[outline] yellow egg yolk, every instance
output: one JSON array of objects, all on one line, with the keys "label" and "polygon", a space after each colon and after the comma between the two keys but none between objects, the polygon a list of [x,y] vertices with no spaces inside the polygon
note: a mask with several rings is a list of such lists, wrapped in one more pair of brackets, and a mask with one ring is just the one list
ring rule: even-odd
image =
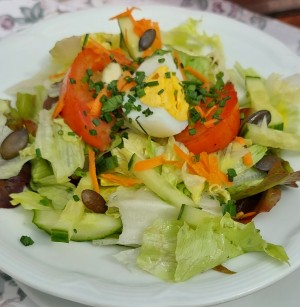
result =
[{"label": "yellow egg yolk", "polygon": [[159,85],[151,86],[147,86],[145,89],[145,95],[139,99],[145,104],[151,107],[159,107],[163,108],[174,118],[179,121],[184,121],[188,119],[188,110],[189,106],[185,99],[184,93],[182,87],[178,78],[175,73],[170,72],[167,66],[164,65],[155,70],[151,75],[146,78],[145,83],[150,82],[157,81]]}]

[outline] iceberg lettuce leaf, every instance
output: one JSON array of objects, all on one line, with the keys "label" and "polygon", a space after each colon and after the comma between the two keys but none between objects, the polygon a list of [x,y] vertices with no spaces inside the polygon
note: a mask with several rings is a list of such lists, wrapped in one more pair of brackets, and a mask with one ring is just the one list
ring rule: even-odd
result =
[{"label": "iceberg lettuce leaf", "polygon": [[63,119],[58,119],[52,120],[51,117],[52,111],[42,110],[39,116],[39,123],[36,135],[35,146],[36,150],[40,152],[41,157],[49,161],[51,164],[57,183],[64,183],[69,181],[68,177],[72,175],[77,168],[83,168],[85,159],[84,152],[84,142],[64,123]]},{"label": "iceberg lettuce leaf", "polygon": [[242,224],[232,220],[229,214],[227,214],[221,218],[217,217],[209,219],[195,227],[191,227],[188,223],[176,220],[157,220],[145,231],[141,248],[137,260],[137,265],[150,273],[167,281],[182,282],[202,272],[206,271],[224,263],[227,260],[249,252],[264,252],[268,255],[282,262],[288,262],[288,257],[283,248],[283,247],[266,242],[262,237],[252,222],[247,224]]},{"label": "iceberg lettuce leaf", "polygon": [[190,18],[183,23],[179,26],[167,31],[162,32],[162,38],[163,44],[171,46],[176,49],[188,54],[196,56],[209,56],[214,58],[214,62],[220,63],[224,63],[224,59],[223,48],[220,38],[216,35],[209,35],[204,32],[199,32],[199,24],[201,21]]}]

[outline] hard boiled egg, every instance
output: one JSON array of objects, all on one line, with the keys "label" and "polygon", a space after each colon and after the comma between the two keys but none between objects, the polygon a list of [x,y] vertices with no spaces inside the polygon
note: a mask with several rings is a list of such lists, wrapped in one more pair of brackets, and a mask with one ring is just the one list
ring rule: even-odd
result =
[{"label": "hard boiled egg", "polygon": [[157,55],[147,59],[141,64],[136,73],[136,76],[140,71],[145,73],[144,85],[145,84],[143,95],[139,95],[133,99],[133,93],[128,93],[125,97],[125,103],[134,100],[135,108],[131,108],[127,117],[133,126],[143,132],[151,136],[160,138],[172,136],[179,133],[187,127],[188,123],[188,104],[185,99],[183,89],[180,83],[183,79],[179,69],[177,68],[173,58],[169,52],[163,55]]}]

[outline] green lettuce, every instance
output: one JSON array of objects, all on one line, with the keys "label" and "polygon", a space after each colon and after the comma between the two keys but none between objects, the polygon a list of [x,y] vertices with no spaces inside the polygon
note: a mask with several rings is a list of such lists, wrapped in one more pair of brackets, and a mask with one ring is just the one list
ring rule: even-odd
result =
[{"label": "green lettuce", "polygon": [[[169,182],[167,177],[157,169],[150,169],[143,171],[135,171],[129,166],[130,162],[135,163],[140,160],[148,159],[149,155],[147,151],[149,148],[148,138],[138,133],[130,132],[128,134],[128,138],[123,138],[124,148],[115,148],[111,153],[117,157],[119,166],[115,170],[116,172],[121,171],[121,173],[129,173],[130,175],[140,179],[147,188],[157,194],[160,198],[174,206],[179,210],[182,204],[195,205],[192,199],[186,195],[174,185]],[[131,161],[133,157],[135,157],[134,161]]]},{"label": "green lettuce", "polygon": [[51,110],[42,110],[39,115],[39,123],[36,135],[35,146],[37,155],[50,162],[57,183],[64,183],[69,181],[68,177],[72,175],[77,168],[83,168],[85,159],[84,152],[84,144],[82,140],[64,123],[63,119],[60,118],[52,120],[51,116],[52,112]]},{"label": "green lettuce", "polygon": [[117,207],[119,211],[122,220],[123,228],[122,232],[119,238],[118,244],[132,246],[141,244],[143,233],[146,228],[153,223],[153,221],[160,217],[171,219],[177,218],[178,214],[178,210],[173,206],[170,205],[162,200],[154,193],[143,187],[138,189],[132,188],[119,187],[111,196],[107,204],[110,207]]},{"label": "green lettuce", "polygon": [[174,282],[179,282],[184,281],[202,272],[206,271],[224,263],[227,260],[249,252],[262,252],[282,262],[288,262],[288,257],[283,248],[283,247],[266,242],[255,227],[253,223],[243,224],[236,222],[227,214],[221,218],[217,217],[209,219],[195,227],[193,227],[182,221],[176,220],[166,220],[160,219],[155,221],[145,232],[143,238],[143,242],[137,258],[137,265],[142,269],[164,280]]},{"label": "green lettuce", "polygon": [[278,110],[281,115],[283,119],[285,132],[300,134],[299,122],[300,118],[300,87],[299,83],[300,79],[300,75],[293,75],[289,77],[285,78],[277,74],[272,74],[265,80],[265,84],[270,97],[270,101],[274,107]]},{"label": "green lettuce", "polygon": [[281,160],[279,159],[271,168],[267,173],[254,169],[250,169],[246,172],[241,175],[234,178],[234,185],[228,188],[233,200],[237,200],[245,198],[262,192],[279,185],[283,185],[287,184],[291,186],[295,186],[296,182],[300,180],[300,171],[294,172],[290,165],[287,161]]},{"label": "green lettuce", "polygon": [[21,204],[22,207],[27,210],[35,210],[33,209],[42,210],[49,210],[53,209],[51,200],[35,192],[27,190],[24,191],[20,193],[14,193],[10,194],[11,199],[12,197],[11,204],[15,206],[19,204]]},{"label": "green lettuce", "polygon": [[214,59],[212,60],[220,65],[225,62],[224,61],[223,47],[219,36],[215,35],[209,35],[205,33],[200,33],[198,28],[200,21],[195,19],[189,18],[186,22],[177,27],[174,28],[169,31],[162,32],[162,40],[164,45],[167,45],[185,53],[195,56],[208,56]]}]

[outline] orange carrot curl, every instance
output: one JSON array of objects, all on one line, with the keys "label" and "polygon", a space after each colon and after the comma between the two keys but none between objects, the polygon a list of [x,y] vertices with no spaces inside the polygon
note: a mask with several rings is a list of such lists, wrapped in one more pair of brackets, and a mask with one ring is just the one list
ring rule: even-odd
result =
[{"label": "orange carrot curl", "polygon": [[65,93],[61,94],[58,101],[55,106],[54,110],[52,114],[52,119],[56,118],[59,115],[63,108],[65,103]]},{"label": "orange carrot curl", "polygon": [[208,78],[192,67],[191,66],[187,66],[183,69],[188,72],[192,75],[198,79],[203,82],[203,87],[209,89],[210,85],[210,82]]},{"label": "orange carrot curl", "polygon": [[143,183],[140,179],[136,178],[132,178],[119,174],[108,173],[104,173],[100,175],[100,178],[102,178],[112,183],[122,186],[126,187],[130,187],[138,184],[142,184]]},{"label": "orange carrot curl", "polygon": [[88,151],[89,165],[89,172],[91,179],[94,191],[98,193],[100,192],[99,185],[96,172],[95,154],[94,150],[93,149],[89,147]]}]

